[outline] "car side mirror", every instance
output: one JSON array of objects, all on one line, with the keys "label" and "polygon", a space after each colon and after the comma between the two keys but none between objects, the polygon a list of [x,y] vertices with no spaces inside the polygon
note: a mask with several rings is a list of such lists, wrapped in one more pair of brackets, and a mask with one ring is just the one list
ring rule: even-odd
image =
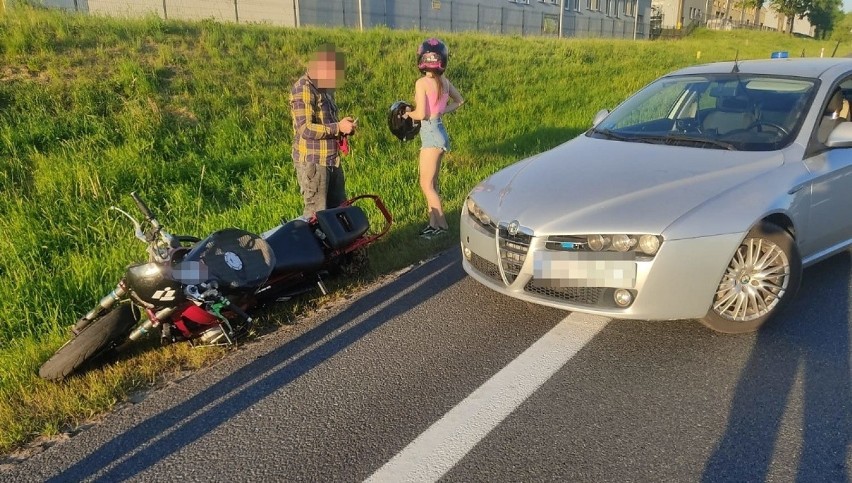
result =
[{"label": "car side mirror", "polygon": [[593,119],[593,122],[592,127],[596,127],[601,121],[609,115],[609,111],[606,109],[602,109],[596,113]]},{"label": "car side mirror", "polygon": [[852,147],[852,122],[841,122],[830,133],[826,142],[826,146],[830,148],[839,148]]}]

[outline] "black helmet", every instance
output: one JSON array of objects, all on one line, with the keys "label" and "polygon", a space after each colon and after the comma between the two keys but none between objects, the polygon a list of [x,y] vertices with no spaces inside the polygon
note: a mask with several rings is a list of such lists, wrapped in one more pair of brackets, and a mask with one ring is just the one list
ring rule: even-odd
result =
[{"label": "black helmet", "polygon": [[388,123],[390,131],[398,138],[403,141],[407,141],[412,139],[419,133],[420,127],[420,122],[412,120],[411,118],[404,118],[403,115],[407,109],[413,109],[412,106],[404,101],[396,101],[390,107],[388,114]]},{"label": "black helmet", "polygon": [[417,62],[420,73],[431,72],[438,74],[442,74],[446,70],[448,59],[448,50],[445,44],[436,38],[429,38],[420,45],[417,52]]}]

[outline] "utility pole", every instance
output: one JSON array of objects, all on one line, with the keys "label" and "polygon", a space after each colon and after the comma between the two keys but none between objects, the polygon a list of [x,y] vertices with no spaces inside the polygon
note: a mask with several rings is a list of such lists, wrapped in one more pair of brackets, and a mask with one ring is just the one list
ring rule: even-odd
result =
[{"label": "utility pole", "polygon": [[563,26],[564,18],[565,4],[565,0],[561,0],[560,10],[559,21],[559,31],[558,38],[562,38],[563,36]]},{"label": "utility pole", "polygon": [[726,6],[726,10],[723,25],[728,26],[728,21],[730,14],[731,4],[731,0],[727,0]]},{"label": "utility pole", "polygon": [[634,19],[634,23],[633,40],[637,40],[638,23],[639,11],[639,0],[633,0],[634,2],[634,7],[633,11]]},{"label": "utility pole", "polygon": [[676,20],[676,29],[680,30],[682,26],[683,6],[684,0],[678,0],[678,6]]}]

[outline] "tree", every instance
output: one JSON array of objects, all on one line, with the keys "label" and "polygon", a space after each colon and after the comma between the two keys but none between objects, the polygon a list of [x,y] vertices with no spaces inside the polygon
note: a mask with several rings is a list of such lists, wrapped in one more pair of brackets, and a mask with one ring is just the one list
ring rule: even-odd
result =
[{"label": "tree", "polygon": [[776,11],[785,16],[787,20],[787,32],[792,35],[793,31],[793,24],[795,17],[804,18],[809,12],[811,4],[811,0],[771,0],[771,2]]},{"label": "tree", "polygon": [[817,39],[825,39],[832,30],[835,23],[838,17],[842,17],[842,0],[811,0],[812,3],[807,14],[808,20],[815,28],[815,33],[814,37]]},{"label": "tree", "polygon": [[742,4],[743,9],[748,8],[754,8],[754,25],[759,27],[760,23],[760,14],[766,0],[744,0]]},{"label": "tree", "polygon": [[842,15],[839,21],[836,21],[833,28],[830,36],[831,40],[843,43],[852,42],[852,13],[847,13]]}]

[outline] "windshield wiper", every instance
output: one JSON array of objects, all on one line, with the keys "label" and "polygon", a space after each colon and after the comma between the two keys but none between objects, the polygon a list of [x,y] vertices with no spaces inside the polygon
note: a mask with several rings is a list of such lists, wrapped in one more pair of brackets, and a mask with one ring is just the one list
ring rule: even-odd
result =
[{"label": "windshield wiper", "polygon": [[635,138],[637,141],[652,142],[663,144],[672,144],[680,142],[703,144],[708,144],[728,150],[734,151],[738,150],[733,144],[715,139],[697,136],[692,136],[673,134],[667,135],[652,135],[642,136]]},{"label": "windshield wiper", "polygon": [[616,133],[609,129],[602,129],[594,128],[593,132],[601,135],[608,139],[623,141],[632,141],[634,138],[626,136]]},{"label": "windshield wiper", "polygon": [[729,150],[734,151],[738,150],[737,149],[734,144],[716,139],[698,136],[672,135],[666,136],[668,137],[680,141],[700,143],[706,143],[723,148]]}]

